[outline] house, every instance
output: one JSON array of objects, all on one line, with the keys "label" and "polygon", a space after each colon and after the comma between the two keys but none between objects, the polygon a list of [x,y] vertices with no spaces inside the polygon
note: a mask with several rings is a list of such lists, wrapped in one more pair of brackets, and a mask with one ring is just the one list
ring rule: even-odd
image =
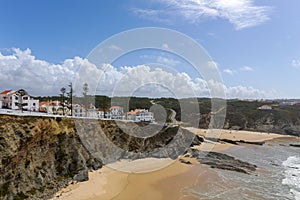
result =
[{"label": "house", "polygon": [[18,109],[19,107],[17,106],[18,102],[18,98],[15,91],[11,90],[6,90],[0,93],[0,100],[1,100],[3,105],[1,106],[4,108],[14,109]]},{"label": "house", "polygon": [[99,108],[98,111],[98,118],[103,119],[107,117],[109,115],[110,111],[111,110],[107,109]]},{"label": "house", "polygon": [[100,118],[99,110],[93,105],[91,104],[87,109],[82,105],[78,104],[74,104],[73,107],[73,115],[76,117],[81,117],[96,118]]},{"label": "house", "polygon": [[295,101],[290,102],[286,101],[284,102],[282,102],[278,105],[283,106],[292,106],[298,103]]},{"label": "house", "polygon": [[124,119],[125,115],[124,117],[123,107],[117,106],[112,106],[109,110],[109,112],[107,114],[107,118],[112,119]]},{"label": "house", "polygon": [[32,111],[37,112],[39,111],[39,100],[35,99],[29,95],[26,95],[22,97],[22,102],[24,106],[23,107],[24,110]]},{"label": "house", "polygon": [[2,108],[3,103],[1,99],[0,101],[0,109],[2,109]]},{"label": "house", "polygon": [[263,105],[257,108],[260,110],[272,110],[272,106],[268,105]]},{"label": "house", "polygon": [[40,104],[39,111],[41,112],[45,112],[49,114],[53,114],[55,115],[57,114],[62,115],[63,113],[63,108],[65,111],[65,115],[68,111],[68,108],[62,106],[62,102],[56,100],[54,101],[46,101],[40,102]]},{"label": "house", "polygon": [[85,109],[82,105],[76,104],[74,104],[73,107],[73,115],[76,117],[84,117],[85,115]]},{"label": "house", "polygon": [[145,109],[136,109],[134,110],[133,110],[129,112],[128,111],[126,116],[127,120],[131,120],[137,122],[153,122],[154,120],[154,114]]},{"label": "house", "polygon": [[86,113],[86,117],[93,118],[99,118],[98,113],[99,113],[98,109],[95,109],[97,108],[93,105],[91,103],[88,109],[85,109]]},{"label": "house", "polygon": [[1,106],[4,108],[12,109],[13,110],[17,110],[21,108],[19,106],[21,102],[24,110],[33,111],[39,111],[39,100],[34,99],[34,98],[27,94],[23,96],[22,97],[17,94],[16,91],[10,90],[6,90],[0,93],[0,100],[1,100],[3,105]]}]

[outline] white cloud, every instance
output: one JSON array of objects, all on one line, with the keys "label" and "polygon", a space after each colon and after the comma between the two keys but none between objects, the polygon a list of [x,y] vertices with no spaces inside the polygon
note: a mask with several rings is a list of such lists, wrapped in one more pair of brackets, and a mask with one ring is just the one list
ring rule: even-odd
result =
[{"label": "white cloud", "polygon": [[232,69],[224,69],[223,72],[227,74],[232,75],[236,73],[236,71]]},{"label": "white cloud", "polygon": [[177,65],[181,63],[180,61],[174,59],[161,56],[158,56],[156,60],[158,63],[167,64],[165,65],[173,66]]},{"label": "white cloud", "polygon": [[267,91],[256,89],[252,87],[239,86],[236,86],[232,87],[226,87],[226,92],[227,98],[240,98],[251,99],[256,98],[254,99],[267,98],[275,98],[277,94],[277,92],[272,90],[271,91]]},{"label": "white cloud", "polygon": [[232,75],[236,74],[241,71],[245,72],[249,72],[253,71],[253,68],[249,66],[244,66],[236,70],[234,69],[230,69],[228,68],[223,70],[223,72],[227,74]]},{"label": "white cloud", "polygon": [[217,71],[218,67],[218,63],[214,61],[208,61],[207,66],[209,69],[214,69],[212,70],[216,69]]},{"label": "white cloud", "polygon": [[110,47],[109,45],[109,49],[118,51],[122,51],[122,50],[119,46],[115,45],[111,45]]},{"label": "white cloud", "polygon": [[296,68],[299,68],[300,66],[300,60],[292,60],[291,65]]},{"label": "white cloud", "polygon": [[191,23],[197,23],[202,20],[206,18],[218,18],[227,20],[234,25],[237,29],[241,29],[258,25],[263,23],[269,20],[269,15],[272,7],[266,6],[259,6],[254,4],[254,0],[156,0],[154,1],[165,6],[161,9],[145,9],[137,8],[133,9],[134,13],[141,17],[157,21],[170,19],[168,21],[176,21],[176,17],[182,17]]},{"label": "white cloud", "polygon": [[62,64],[52,64],[45,61],[36,59],[32,54],[31,56],[31,50],[27,49],[23,51],[19,49],[13,49],[12,55],[5,56],[0,53],[0,71],[1,89],[7,89],[11,88],[14,89],[23,88],[36,95],[41,94],[41,95],[54,94],[54,90],[59,91],[60,88],[65,85],[72,80],[75,76],[75,72],[78,68],[83,59],[76,57],[73,59],[69,59],[65,60]]},{"label": "white cloud", "polygon": [[162,44],[161,48],[162,46],[162,49],[167,50],[172,50],[167,43],[163,43],[165,44]]},{"label": "white cloud", "polygon": [[245,66],[239,69],[242,71],[253,71],[253,68],[249,66]]},{"label": "white cloud", "polygon": [[261,98],[270,97],[269,93],[250,87],[237,86],[235,87],[226,87],[223,83],[208,82],[200,78],[191,78],[187,73],[181,72],[176,72],[172,73],[159,68],[152,68],[146,65],[130,66],[124,66],[119,69],[109,64],[104,64],[98,68],[87,60],[76,56],[72,59],[66,59],[62,64],[54,64],[41,60],[36,59],[32,54],[30,49],[23,50],[17,49],[13,49],[12,55],[3,55],[0,53],[0,90],[11,89],[16,89],[23,88],[33,95],[41,95],[46,96],[59,94],[60,88],[66,86],[70,81],[74,82],[76,95],[82,94],[82,86],[85,81],[89,84],[90,94],[119,95],[131,95],[155,97],[166,96],[172,96],[178,98],[196,96],[203,96],[210,97],[210,92],[207,85],[212,86],[218,91],[214,95],[222,94],[222,90],[229,98]]}]

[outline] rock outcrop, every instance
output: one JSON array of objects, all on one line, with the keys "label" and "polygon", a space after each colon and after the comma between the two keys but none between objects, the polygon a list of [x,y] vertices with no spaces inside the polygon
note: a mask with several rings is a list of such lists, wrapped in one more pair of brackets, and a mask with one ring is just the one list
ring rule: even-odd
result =
[{"label": "rock outcrop", "polygon": [[[20,199],[31,198],[46,199],[61,187],[67,185],[70,180],[77,174],[86,168],[93,169],[99,169],[102,165],[101,161],[94,158],[85,148],[76,132],[73,121],[70,119],[39,117],[10,116],[0,115],[0,151],[1,155],[0,170],[1,177],[0,182],[0,199]],[[81,176],[80,180],[84,179]]]},{"label": "rock outcrop", "polygon": [[289,146],[295,147],[299,147],[300,149],[300,144],[290,144]]},{"label": "rock outcrop", "polygon": [[256,141],[258,142],[252,141],[238,140],[222,139],[217,139],[218,142],[224,142],[232,144],[239,145],[240,143],[249,144],[256,145],[260,145],[260,146],[266,143],[263,141]]},{"label": "rock outcrop", "polygon": [[187,153],[190,157],[196,158],[199,163],[208,165],[212,168],[216,168],[226,170],[234,171],[248,174],[255,171],[257,167],[258,166],[240,160],[228,155],[222,153],[214,152],[205,152],[195,149],[189,149]]}]

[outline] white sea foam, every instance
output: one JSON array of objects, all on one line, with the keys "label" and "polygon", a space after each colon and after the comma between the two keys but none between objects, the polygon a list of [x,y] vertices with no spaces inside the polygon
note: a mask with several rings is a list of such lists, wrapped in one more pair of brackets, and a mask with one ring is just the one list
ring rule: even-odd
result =
[{"label": "white sea foam", "polygon": [[290,156],[287,160],[282,163],[282,164],[285,168],[285,177],[282,181],[283,184],[287,185],[291,188],[290,192],[294,194],[296,200],[300,200],[300,157],[294,156]]}]

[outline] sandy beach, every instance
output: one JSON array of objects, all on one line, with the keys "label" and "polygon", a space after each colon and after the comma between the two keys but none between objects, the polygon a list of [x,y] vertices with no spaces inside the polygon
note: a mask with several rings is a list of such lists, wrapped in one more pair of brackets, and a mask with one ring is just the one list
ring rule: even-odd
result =
[{"label": "sandy beach", "polygon": [[[167,199],[178,199],[191,200],[196,198],[189,196],[185,196],[183,191],[186,186],[191,186],[201,177],[201,187],[204,188],[208,187],[208,180],[213,180],[218,181],[218,177],[208,170],[208,166],[202,165],[192,158],[187,159],[193,164],[189,165],[180,162],[179,160],[146,158],[148,159],[137,160],[133,162],[123,161],[115,163],[109,166],[105,166],[99,170],[95,171],[89,173],[89,181],[74,184],[67,187],[58,192],[53,199],[72,200],[76,199],[87,200],[105,200],[114,199],[131,200],[138,199],[149,200],[156,199],[160,200]],[[256,132],[224,130],[213,130],[209,134],[208,130],[192,128],[187,128],[192,132],[201,136],[206,137],[213,135],[219,134],[219,138],[223,139],[238,140],[243,140],[251,142],[265,141],[289,136],[274,134]],[[204,150],[223,151],[236,145],[225,143],[213,142],[206,139],[205,143],[194,148]],[[121,171],[114,169],[123,169]],[[201,147],[207,145],[205,148]]]}]

